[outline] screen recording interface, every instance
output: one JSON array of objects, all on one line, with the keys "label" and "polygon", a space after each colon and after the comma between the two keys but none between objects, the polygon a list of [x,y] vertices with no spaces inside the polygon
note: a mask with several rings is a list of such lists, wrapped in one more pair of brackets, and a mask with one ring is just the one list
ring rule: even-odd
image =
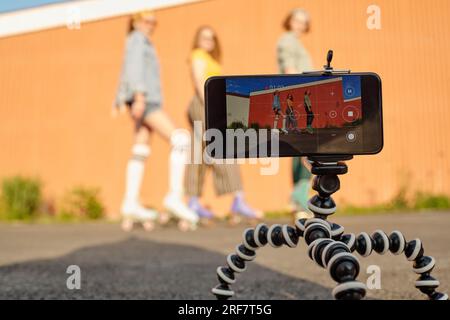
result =
[{"label": "screen recording interface", "polygon": [[261,129],[276,130],[279,134],[280,150],[287,154],[336,152],[336,150],[345,150],[346,153],[361,152],[364,138],[362,129],[363,113],[361,91],[361,77],[357,75],[341,75],[337,76],[297,76],[233,77],[225,78],[227,129]]}]

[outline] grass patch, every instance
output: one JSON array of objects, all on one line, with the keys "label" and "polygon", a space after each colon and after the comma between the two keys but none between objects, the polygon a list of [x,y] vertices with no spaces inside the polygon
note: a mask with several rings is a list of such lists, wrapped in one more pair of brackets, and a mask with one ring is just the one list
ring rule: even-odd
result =
[{"label": "grass patch", "polygon": [[440,210],[445,210],[450,209],[450,197],[449,197],[445,195],[436,195],[424,193],[417,193],[416,196],[414,205],[414,209],[419,210],[425,210],[429,209]]},{"label": "grass patch", "polygon": [[417,212],[422,211],[450,210],[450,197],[445,195],[439,195],[422,192],[417,192],[412,198],[408,199],[406,195],[406,190],[402,189],[398,193],[392,200],[387,203],[371,206],[346,206],[338,210],[338,213],[346,215],[353,215],[393,213]]},{"label": "grass patch", "polygon": [[42,200],[41,183],[38,179],[19,176],[14,176],[14,177],[3,179],[1,186],[0,209],[0,218],[4,220],[31,220],[37,217],[42,204]]},{"label": "grass patch", "polygon": [[284,209],[286,210],[280,210],[266,211],[264,214],[264,218],[267,219],[280,219],[293,216],[292,215],[292,213],[290,210]]},{"label": "grass patch", "polygon": [[[406,190],[402,188],[390,202],[369,206],[358,206],[352,205],[342,206],[338,206],[336,214],[343,215],[366,215],[381,214],[404,213],[427,211],[450,211],[450,197],[445,195],[439,195],[422,192],[417,192],[413,197],[408,199]],[[288,210],[274,210],[265,212],[265,217],[268,219],[278,219],[291,217],[292,213]]]},{"label": "grass patch", "polygon": [[99,188],[77,187],[68,190],[58,202],[56,210],[52,203],[44,200],[42,194],[42,184],[39,179],[20,176],[14,176],[3,179],[1,184],[0,203],[0,221],[11,222],[45,223],[60,222],[82,222],[103,219],[105,216],[104,206],[100,199],[100,192]]},{"label": "grass patch", "polygon": [[62,221],[76,221],[97,220],[104,217],[104,207],[99,198],[99,188],[76,187],[66,193],[63,198],[60,205],[60,209],[57,214],[57,218]]}]

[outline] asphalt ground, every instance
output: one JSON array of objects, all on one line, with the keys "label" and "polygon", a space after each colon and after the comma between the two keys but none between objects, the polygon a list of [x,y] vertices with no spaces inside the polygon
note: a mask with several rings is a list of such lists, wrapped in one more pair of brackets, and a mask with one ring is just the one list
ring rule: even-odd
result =
[{"label": "asphalt ground", "polygon": [[[182,233],[174,227],[160,227],[150,233],[138,228],[130,233],[123,233],[116,223],[97,223],[69,224],[0,224],[0,299],[213,299],[210,289],[217,284],[215,272],[217,266],[225,264],[226,255],[232,251],[241,240],[242,231],[248,226],[242,225],[235,227],[222,224],[192,232]],[[332,299],[331,291],[335,284],[326,271],[318,266],[306,256],[306,243],[302,240],[295,249],[285,247],[277,249],[266,247],[258,250],[256,260],[248,264],[247,271],[239,276],[233,287],[236,293],[235,299]],[[441,282],[440,290],[448,293],[450,284],[450,212],[346,217],[333,217],[333,221],[345,226],[347,233],[364,231],[371,233],[377,229],[382,229],[389,233],[394,230],[401,230],[408,240],[418,237],[423,241],[426,254],[436,258],[437,265],[433,273]],[[381,289],[368,290],[368,299],[422,299],[426,297],[413,287],[417,276],[412,270],[412,263],[407,261],[404,255],[394,256],[389,253],[383,256],[374,253],[366,259],[358,256],[361,266],[359,280],[364,282],[371,276],[366,272],[369,265],[377,265],[381,271]],[[69,290],[65,284],[69,276],[66,272],[69,265],[78,265],[81,271],[81,290]]]}]

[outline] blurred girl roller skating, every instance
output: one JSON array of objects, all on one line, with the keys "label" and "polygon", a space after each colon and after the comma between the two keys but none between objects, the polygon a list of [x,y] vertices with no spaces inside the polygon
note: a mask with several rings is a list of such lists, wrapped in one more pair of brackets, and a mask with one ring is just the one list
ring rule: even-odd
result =
[{"label": "blurred girl roller skating", "polygon": [[[202,205],[199,200],[201,196],[203,187],[206,170],[209,168],[213,171],[213,176],[216,193],[219,195],[234,193],[234,199],[231,207],[231,211],[234,215],[232,221],[237,221],[239,216],[251,219],[258,219],[262,217],[262,213],[252,208],[245,202],[243,194],[239,168],[237,164],[215,164],[193,163],[188,166],[186,178],[186,190],[189,197],[189,208],[194,211],[201,217],[205,219],[210,219],[214,217],[213,213]],[[207,26],[203,26],[198,29],[194,38],[193,49],[191,53],[190,60],[193,84],[194,84],[195,94],[189,106],[188,111],[189,120],[193,126],[195,121],[201,125],[194,127],[194,139],[199,139],[197,145],[202,145],[202,133],[205,128],[204,125],[205,118],[204,111],[204,84],[207,78],[220,75],[222,72],[222,68],[220,64],[221,50],[217,36],[212,28]]]},{"label": "blurred girl roller skating", "polygon": [[130,31],[126,40],[125,55],[115,104],[121,109],[128,107],[135,126],[135,136],[130,159],[127,164],[125,193],[121,209],[123,220],[122,226],[124,230],[130,230],[135,222],[141,222],[146,229],[151,229],[154,221],[160,216],[156,211],[145,208],[140,204],[139,199],[146,159],[151,153],[149,142],[150,133],[154,131],[166,139],[171,145],[169,160],[169,190],[164,199],[164,206],[167,211],[179,219],[179,227],[183,230],[195,228],[199,217],[183,203],[183,183],[185,172],[185,167],[188,157],[190,139],[189,134],[181,130],[177,130],[169,117],[161,108],[162,104],[159,64],[155,49],[151,40],[151,36],[156,27],[157,23],[154,12],[139,12],[133,16],[130,23]]}]

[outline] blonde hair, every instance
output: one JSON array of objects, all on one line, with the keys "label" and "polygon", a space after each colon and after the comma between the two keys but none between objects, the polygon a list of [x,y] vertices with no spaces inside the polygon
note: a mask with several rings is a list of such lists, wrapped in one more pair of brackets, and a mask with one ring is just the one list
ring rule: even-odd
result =
[{"label": "blonde hair", "polygon": [[221,62],[221,48],[219,40],[217,35],[214,29],[211,27],[207,25],[203,25],[198,28],[195,34],[193,43],[192,48],[194,50],[198,48],[199,48],[199,41],[201,34],[203,31],[208,29],[212,31],[213,33],[213,38],[215,45],[213,50],[209,53],[217,62]]},{"label": "blonde hair", "polygon": [[130,16],[128,31],[129,33],[131,32],[135,29],[134,24],[141,21],[142,20],[147,17],[151,16],[155,17],[156,15],[154,11],[150,10],[147,10],[143,11],[137,12]]},{"label": "blonde hair", "polygon": [[305,31],[306,33],[310,31],[311,23],[310,15],[309,14],[305,9],[300,8],[296,8],[292,10],[291,10],[287,16],[285,18],[283,22],[283,27],[286,31],[290,31],[291,29],[291,22],[294,17],[298,14],[301,14],[305,16],[306,29]]}]

